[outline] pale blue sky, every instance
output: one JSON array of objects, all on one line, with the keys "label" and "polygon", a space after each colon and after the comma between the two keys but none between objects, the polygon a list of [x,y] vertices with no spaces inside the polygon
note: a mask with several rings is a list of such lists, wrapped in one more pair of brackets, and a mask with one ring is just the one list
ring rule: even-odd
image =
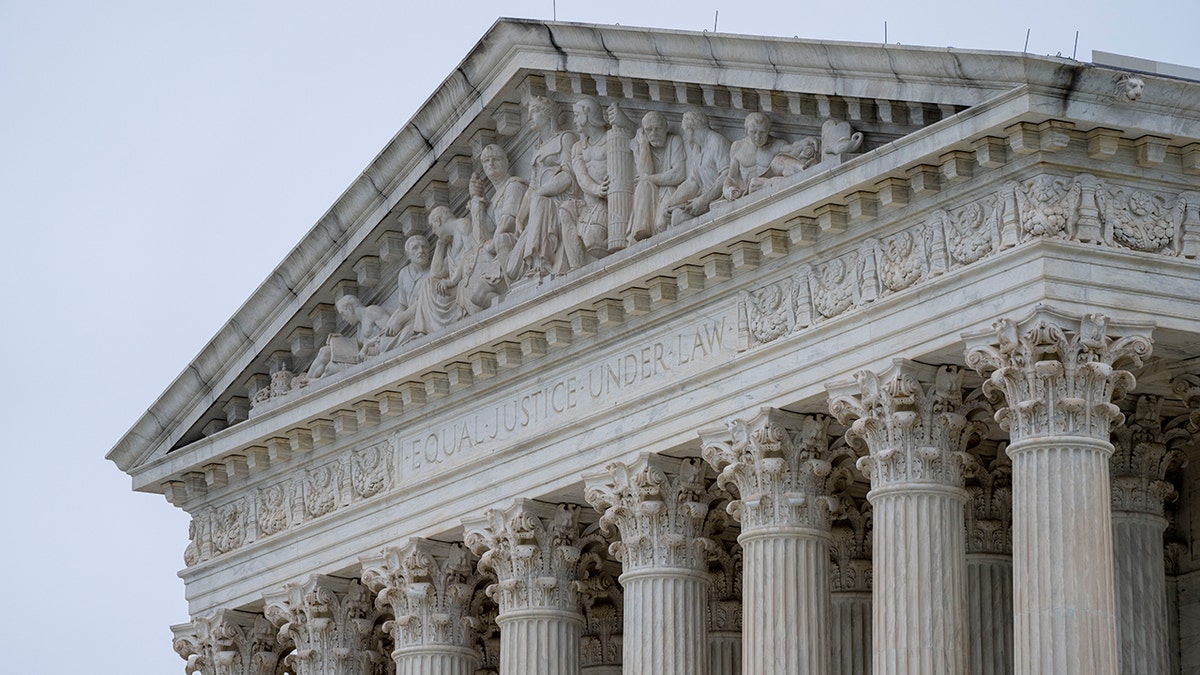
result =
[{"label": "pale blue sky", "polygon": [[[10,485],[0,495],[0,577],[8,583],[0,626],[1,671],[26,675],[85,671],[93,674],[182,673],[183,662],[171,651],[168,625],[188,620],[180,569],[188,518],[157,495],[133,494],[127,478],[102,457],[500,16],[551,18],[552,0],[439,3],[360,1],[0,1],[0,223],[3,227],[0,285],[12,299],[0,335],[9,375],[0,404],[1,447]],[[1200,67],[1194,32],[1200,23],[1200,4],[1192,0],[1137,2],[1048,3],[878,2],[826,4],[760,1],[669,3],[623,0],[604,3],[557,0],[558,19],[711,31],[716,9],[721,32],[763,33],[836,40],[881,41],[886,19],[892,43],[1020,51],[1031,27],[1030,52],[1070,56],[1079,29],[1079,60],[1089,60],[1092,48]]]}]

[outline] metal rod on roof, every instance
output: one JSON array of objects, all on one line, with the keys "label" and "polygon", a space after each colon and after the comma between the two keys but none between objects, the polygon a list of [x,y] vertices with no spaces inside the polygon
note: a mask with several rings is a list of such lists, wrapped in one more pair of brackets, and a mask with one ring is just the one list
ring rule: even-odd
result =
[{"label": "metal rod on roof", "polygon": [[1076,60],[1076,56],[1077,52],[1079,37],[1079,32],[1078,29],[1075,33],[1075,37],[1074,46],[1072,54],[1072,60]]},{"label": "metal rod on roof", "polygon": [[888,25],[886,19],[884,22],[884,45],[888,44]]},{"label": "metal rod on roof", "polygon": [[1027,32],[1025,40],[1025,44],[1023,49],[1023,53],[1026,53],[1028,49],[1028,45],[1031,31],[1031,28],[1027,28]]},{"label": "metal rod on roof", "polygon": [[557,20],[556,4],[556,0],[552,0],[552,14],[553,20]]},{"label": "metal rod on roof", "polygon": [[713,33],[717,32],[717,27],[719,14],[719,10],[715,10],[714,13],[714,24]]}]

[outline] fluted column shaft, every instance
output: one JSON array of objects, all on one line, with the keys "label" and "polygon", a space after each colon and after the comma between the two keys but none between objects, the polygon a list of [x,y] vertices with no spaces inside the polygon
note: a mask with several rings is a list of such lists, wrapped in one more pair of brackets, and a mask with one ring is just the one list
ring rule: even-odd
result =
[{"label": "fluted column shaft", "polygon": [[1078,436],[1014,441],[1007,451],[1013,462],[1014,506],[1013,510],[1014,616],[1016,671],[1022,675],[1040,675],[1044,673],[1116,673],[1117,645],[1113,585],[1113,558],[1108,459],[1113,446],[1103,441]]},{"label": "fluted column shaft", "polygon": [[500,675],[575,675],[580,672],[580,652],[579,648],[582,623],[580,615],[573,612],[548,609],[514,610],[497,617],[501,636]]},{"label": "fluted column shaft", "polygon": [[745,593],[743,605],[743,672],[747,674],[829,673],[830,643],[829,532],[817,530],[778,527],[752,530],[739,535],[744,557],[743,586]]},{"label": "fluted column shaft", "polygon": [[872,596],[871,592],[852,591],[831,593],[832,631],[831,637],[832,651],[832,664],[830,672],[833,675],[871,675],[872,635]]},{"label": "fluted column shaft", "polygon": [[969,672],[973,675],[1011,675],[1013,668],[1013,567],[1011,555],[988,553],[967,553],[967,583],[969,619],[968,650]]},{"label": "fluted column shaft", "polygon": [[396,675],[474,675],[477,668],[478,658],[474,650],[444,645],[412,646],[396,650],[392,655],[396,664]]},{"label": "fluted column shaft", "polygon": [[1168,672],[1169,660],[1168,651],[1169,629],[1167,613],[1166,580],[1163,550],[1163,536],[1167,523],[1164,517],[1138,512],[1114,511],[1112,515],[1113,526],[1114,564],[1117,616],[1117,630],[1120,642],[1120,674],[1125,675],[1150,675]]},{"label": "fluted column shaft", "polygon": [[710,675],[740,675],[742,658],[742,633],[730,631],[709,631],[709,661]]},{"label": "fluted column shaft", "polygon": [[708,672],[706,611],[710,581],[705,573],[685,568],[673,569],[642,569],[619,577],[625,593],[625,627],[623,637],[623,672],[628,674],[655,673],[683,675]]},{"label": "fluted column shaft", "polygon": [[874,511],[873,586],[874,590],[873,619],[874,654],[872,672],[878,675],[957,675],[965,672],[966,577],[963,508],[967,496],[965,490],[947,485],[930,484],[926,485],[894,485],[871,492],[868,496]]}]

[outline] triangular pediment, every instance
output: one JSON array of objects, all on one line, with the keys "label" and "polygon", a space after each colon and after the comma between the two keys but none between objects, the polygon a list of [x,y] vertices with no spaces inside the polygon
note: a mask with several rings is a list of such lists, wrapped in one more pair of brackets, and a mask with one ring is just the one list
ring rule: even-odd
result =
[{"label": "triangular pediment", "polygon": [[[369,371],[378,373],[418,351],[432,359],[467,364],[474,332],[482,346],[517,338],[521,308],[550,303],[540,319],[566,318],[568,292],[584,294],[612,261],[633,261],[661,241],[676,240],[691,227],[753,207],[761,197],[820,176],[866,154],[913,142],[913,152],[938,153],[949,148],[936,133],[940,125],[958,124],[977,135],[989,131],[987,117],[971,118],[972,112],[1022,96],[1068,92],[1080,105],[1112,94],[1113,76],[1068,60],[1007,54],[508,20],[499,22],[108,455],[121,469],[133,473],[187,447],[296,408],[299,416],[331,413],[315,402],[320,391],[340,383],[347,388],[346,406],[370,395],[386,377],[354,379]],[[772,124],[761,159],[745,155],[745,176],[705,178],[700,163],[748,151],[746,119],[765,114]],[[651,112],[667,127],[664,139],[639,145],[652,131],[638,132]],[[426,271],[405,251],[414,237],[423,239],[431,257]],[[509,167],[489,177],[481,156],[493,145]],[[1052,114],[1028,98],[1003,119]],[[639,192],[639,175],[677,171],[677,175]],[[606,198],[596,195],[587,166],[608,175]],[[1167,139],[1188,130],[1156,129],[1152,108],[1139,123]],[[422,298],[417,288],[438,272],[446,282]],[[697,193],[684,203],[681,186],[695,175]],[[722,184],[701,206],[689,203],[711,189],[713,179]],[[686,140],[685,124],[704,131]],[[543,227],[541,238],[526,233]],[[567,186],[549,189],[560,178]]]}]

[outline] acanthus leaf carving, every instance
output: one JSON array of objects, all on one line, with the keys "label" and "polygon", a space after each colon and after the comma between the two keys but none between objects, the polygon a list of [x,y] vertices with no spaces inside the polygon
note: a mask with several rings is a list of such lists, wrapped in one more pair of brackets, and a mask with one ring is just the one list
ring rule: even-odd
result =
[{"label": "acanthus leaf carving", "polygon": [[972,476],[972,483],[967,486],[969,498],[965,508],[966,546],[967,553],[982,553],[1012,555],[1012,464],[1005,451],[1005,444],[1001,443],[994,458],[989,461],[977,456],[976,461],[979,468]]},{"label": "acanthus leaf carving", "polygon": [[975,467],[967,448],[986,434],[986,425],[972,416],[988,408],[979,397],[963,397],[962,372],[957,366],[943,365],[925,377],[930,383],[924,384],[918,364],[899,359],[882,375],[867,370],[856,373],[854,381],[829,385],[830,411],[841,423],[850,425],[846,433],[847,442],[869,453],[858,460],[858,467],[870,479],[872,488],[917,482],[933,482],[961,488],[966,474]]},{"label": "acanthus leaf carving", "polygon": [[997,410],[995,419],[1014,441],[1051,435],[1086,436],[1107,442],[1111,425],[1124,419],[1115,403],[1135,384],[1133,375],[1120,367],[1125,364],[1139,365],[1152,351],[1150,336],[1121,330],[1114,337],[1107,316],[1086,313],[1080,320],[1070,320],[1041,307],[1034,315],[1019,324],[1009,319],[998,320],[990,333],[970,337],[966,358],[968,366],[985,376],[983,392],[994,400],[1002,396],[1008,405]]},{"label": "acanthus leaf carving", "polygon": [[587,502],[602,514],[599,523],[601,532],[610,535],[617,532],[619,538],[610,547],[610,553],[622,562],[624,571],[661,567],[670,567],[706,570],[708,553],[713,544],[702,532],[710,504],[719,497],[719,492],[706,484],[704,463],[697,459],[685,459],[677,463],[643,454],[632,465],[617,461],[609,464],[605,473],[585,477]]},{"label": "acanthus leaf carving", "polygon": [[301,672],[364,672],[370,659],[370,643],[375,624],[375,615],[371,593],[358,581],[314,574],[305,584],[289,583],[281,591],[265,596],[264,615],[279,629],[278,639],[281,643],[294,645],[294,651],[285,658],[285,663]]},{"label": "acanthus leaf carving", "polygon": [[837,518],[832,529],[832,539],[830,548],[832,584],[830,589],[834,592],[870,593],[872,589],[872,546],[873,512],[869,502],[856,500],[845,494],[840,494]]},{"label": "acanthus leaf carving", "polygon": [[701,433],[704,460],[718,472],[717,485],[738,497],[728,505],[728,510],[742,525],[743,532],[779,526],[801,527],[828,530],[831,515],[838,509],[833,493],[852,480],[851,472],[845,465],[854,458],[846,446],[836,443],[828,432],[829,418],[823,415],[797,415],[767,408],[749,420],[738,419],[730,420],[724,430]]},{"label": "acanthus leaf carving", "polygon": [[220,609],[208,615],[194,618],[191,623],[176,628],[173,649],[186,661],[185,672],[189,675],[200,672],[204,675],[275,675],[281,649],[276,641],[275,630],[263,616],[246,612]]},{"label": "acanthus leaf carving", "polygon": [[1141,395],[1136,398],[1132,415],[1126,415],[1124,423],[1114,426],[1111,439],[1115,448],[1110,460],[1110,472],[1112,483],[1112,502],[1114,511],[1135,512],[1164,516],[1164,502],[1173,500],[1178,493],[1168,479],[1170,472],[1185,467],[1188,459],[1181,446],[1194,441],[1195,435],[1189,427],[1189,417],[1166,418],[1162,416],[1163,399],[1157,396]]}]

